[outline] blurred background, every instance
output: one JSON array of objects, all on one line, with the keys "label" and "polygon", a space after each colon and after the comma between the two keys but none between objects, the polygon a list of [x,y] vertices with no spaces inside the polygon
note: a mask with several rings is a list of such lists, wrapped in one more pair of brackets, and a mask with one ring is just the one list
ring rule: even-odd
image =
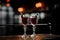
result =
[{"label": "blurred background", "polygon": [[[33,26],[30,21],[31,21],[30,18],[30,16],[32,16],[36,15],[37,17],[37,19],[36,19],[38,23],[36,23],[34,24],[38,24],[35,26],[35,30],[36,38],[35,36],[36,40],[52,40],[49,38],[53,38],[53,40],[57,38],[60,38],[60,36],[57,35],[60,35],[60,31],[59,33],[60,27],[59,29],[60,25],[60,17],[59,19],[60,15],[59,16],[60,11],[59,13],[60,8],[59,10],[60,5],[59,4],[59,0],[0,0],[0,39],[2,40],[6,40],[4,39],[9,40],[10,39],[11,40],[15,40],[16,37],[16,40],[22,40],[24,39],[19,39],[21,35],[21,38],[23,36],[25,32],[24,29],[24,25],[23,24],[26,23],[25,24],[29,24],[31,25],[27,25],[26,34],[27,35],[26,38],[29,38],[33,33]],[[27,22],[27,23],[24,22],[27,21],[24,19],[22,22],[22,18],[27,16],[28,17]],[[35,20],[34,18],[33,23],[35,22]],[[52,36],[48,34],[50,34],[51,32]],[[29,40],[34,40],[32,39],[31,39]],[[41,24],[43,25],[40,25]],[[48,39],[45,39],[46,38]]]}]

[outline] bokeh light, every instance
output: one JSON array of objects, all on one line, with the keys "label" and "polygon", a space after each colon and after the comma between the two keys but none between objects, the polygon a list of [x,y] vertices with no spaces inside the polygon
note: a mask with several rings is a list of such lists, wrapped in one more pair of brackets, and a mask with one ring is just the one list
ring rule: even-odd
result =
[{"label": "bokeh light", "polygon": [[35,4],[36,9],[37,8],[41,8],[44,7],[44,4],[41,2],[39,2]]},{"label": "bokeh light", "polygon": [[9,7],[10,5],[10,3],[7,3],[6,6]]},{"label": "bokeh light", "polygon": [[43,12],[40,13],[40,18],[43,19],[45,18],[45,13]]},{"label": "bokeh light", "polygon": [[18,12],[22,13],[24,10],[24,8],[23,7],[19,7],[18,10]]},{"label": "bokeh light", "polygon": [[10,0],[6,0],[6,2],[10,2]]}]

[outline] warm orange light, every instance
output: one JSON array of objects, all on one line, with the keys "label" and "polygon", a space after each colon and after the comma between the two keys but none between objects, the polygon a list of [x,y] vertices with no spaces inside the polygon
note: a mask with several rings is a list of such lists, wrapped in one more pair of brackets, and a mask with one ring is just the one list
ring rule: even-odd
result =
[{"label": "warm orange light", "polygon": [[6,0],[6,2],[10,2],[10,0]]},{"label": "warm orange light", "polygon": [[25,8],[21,7],[19,8],[18,9],[18,10],[20,13],[24,11],[24,9]]},{"label": "warm orange light", "polygon": [[43,3],[41,2],[37,2],[39,3],[36,3],[35,7],[36,5],[36,9],[37,8],[43,7]]},{"label": "warm orange light", "polygon": [[9,7],[10,5],[11,4],[7,3],[6,6]]}]

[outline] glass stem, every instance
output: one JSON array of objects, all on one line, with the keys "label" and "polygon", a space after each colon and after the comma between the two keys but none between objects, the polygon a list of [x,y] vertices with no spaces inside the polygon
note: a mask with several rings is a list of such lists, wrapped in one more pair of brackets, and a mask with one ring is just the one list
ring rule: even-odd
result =
[{"label": "glass stem", "polygon": [[33,27],[33,36],[34,34],[33,40],[35,40],[35,24]]},{"label": "glass stem", "polygon": [[24,40],[26,40],[26,24],[24,27]]}]

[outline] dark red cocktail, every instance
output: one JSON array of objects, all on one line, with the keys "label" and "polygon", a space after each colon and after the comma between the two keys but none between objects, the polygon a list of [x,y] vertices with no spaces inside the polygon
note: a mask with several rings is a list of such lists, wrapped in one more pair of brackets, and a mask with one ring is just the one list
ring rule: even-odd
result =
[{"label": "dark red cocktail", "polygon": [[36,19],[38,18],[30,18],[31,25],[32,24],[36,25],[34,24],[36,24]]},{"label": "dark red cocktail", "polygon": [[27,19],[29,18],[25,17],[22,17],[22,22],[25,26],[27,23]]},{"label": "dark red cocktail", "polygon": [[30,19],[30,23],[34,25],[37,23],[37,17],[35,16],[31,16]]}]

